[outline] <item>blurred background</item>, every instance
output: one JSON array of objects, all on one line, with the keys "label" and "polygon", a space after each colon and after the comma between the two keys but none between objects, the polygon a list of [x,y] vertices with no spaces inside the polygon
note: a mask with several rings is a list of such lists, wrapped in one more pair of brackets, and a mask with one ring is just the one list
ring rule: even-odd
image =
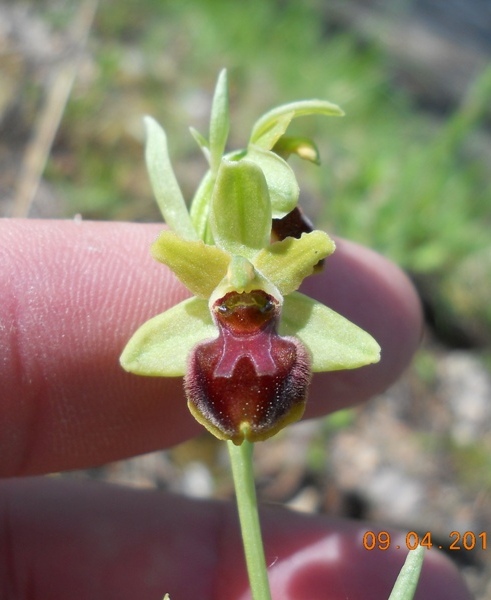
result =
[{"label": "blurred background", "polygon": [[[421,293],[427,317],[426,337],[412,365],[398,385],[364,406],[290,428],[257,449],[258,487],[263,502],[284,502],[297,509],[372,520],[382,529],[392,525],[405,531],[432,532],[435,543],[449,546],[451,531],[491,534],[491,4],[486,0],[303,0],[250,0],[241,3],[222,0],[35,0],[0,2],[0,216],[147,221],[160,220],[144,167],[142,115],[151,113],[166,129],[174,165],[185,196],[190,199],[207,167],[187,128],[191,125],[206,134],[215,79],[222,66],[229,69],[232,121],[230,149],[244,147],[254,120],[276,104],[313,97],[331,100],[346,110],[345,119],[305,118],[293,124],[295,133],[314,136],[321,154],[322,167],[291,159],[300,182],[303,205],[317,226],[371,246],[404,267]],[[233,494],[223,447],[206,435],[166,453],[158,453],[68,476],[97,478],[143,486],[153,486],[203,497],[229,497]],[[491,598],[491,553],[478,548],[450,552],[479,599]]]}]

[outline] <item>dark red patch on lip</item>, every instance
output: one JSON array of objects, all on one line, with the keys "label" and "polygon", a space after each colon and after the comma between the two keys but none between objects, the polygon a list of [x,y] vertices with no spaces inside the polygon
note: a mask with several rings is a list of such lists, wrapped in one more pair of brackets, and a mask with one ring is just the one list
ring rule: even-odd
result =
[{"label": "dark red patch on lip", "polygon": [[300,238],[303,233],[311,233],[314,229],[313,225],[300,208],[297,205],[292,211],[281,218],[272,220],[272,237],[280,241],[288,237]]},{"label": "dark red patch on lip", "polygon": [[304,346],[295,338],[279,336],[276,330],[280,314],[279,304],[273,297],[260,289],[247,293],[231,292],[216,302],[213,308],[214,316],[220,332],[217,339],[197,345],[191,354],[185,387],[191,411],[198,420],[219,437],[241,443],[245,436],[251,441],[266,439],[290,422],[300,419],[304,409],[307,389],[310,379],[310,359]]}]

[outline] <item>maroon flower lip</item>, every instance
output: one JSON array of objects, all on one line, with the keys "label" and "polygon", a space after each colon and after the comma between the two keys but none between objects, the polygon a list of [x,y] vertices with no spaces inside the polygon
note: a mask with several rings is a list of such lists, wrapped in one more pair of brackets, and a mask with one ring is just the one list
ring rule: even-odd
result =
[{"label": "maroon flower lip", "polygon": [[276,332],[280,316],[280,306],[276,299],[262,290],[241,293],[233,291],[216,301],[212,309],[219,332],[218,338],[198,344],[191,353],[185,385],[190,410],[197,419],[219,437],[240,444],[243,440],[256,441],[267,439],[290,422],[297,420],[303,415],[310,376],[310,358],[307,351],[300,341],[291,337],[282,337]]}]

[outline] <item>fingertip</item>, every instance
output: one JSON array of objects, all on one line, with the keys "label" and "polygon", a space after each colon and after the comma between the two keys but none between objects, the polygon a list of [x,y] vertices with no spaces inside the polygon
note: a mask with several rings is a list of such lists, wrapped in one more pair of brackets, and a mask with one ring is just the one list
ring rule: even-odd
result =
[{"label": "fingertip", "polygon": [[[32,474],[94,465],[169,446],[196,434],[200,430],[187,409],[180,380],[143,378],[124,372],[118,361],[125,344],[139,325],[183,299],[188,293],[167,268],[151,259],[149,248],[162,226],[146,224],[11,220],[1,221],[0,263],[3,303],[0,309],[0,361],[3,384],[3,420],[0,426],[0,471],[6,475]],[[414,290],[402,272],[379,255],[350,242],[339,240],[337,250],[329,259],[324,274],[307,279],[303,290],[369,331],[382,347],[381,363],[355,370],[322,374],[314,376],[306,415],[320,415],[359,402],[388,387],[406,367],[420,339],[421,310]]]},{"label": "fingertip", "polygon": [[[384,550],[375,547],[369,550],[363,542],[366,532],[375,529],[374,524],[314,515],[308,516],[292,512],[271,510],[264,513],[264,525],[266,552],[269,565],[269,574],[273,595],[284,600],[323,600],[328,596],[330,600],[344,600],[348,598],[363,598],[369,600],[388,598],[408,553],[405,533],[392,529],[387,530],[391,545]],[[426,552],[415,600],[470,600],[471,596],[461,575],[453,563],[439,551],[433,549]],[[239,598],[245,600],[247,593]]]},{"label": "fingertip", "polygon": [[311,400],[307,415],[313,416],[353,405],[383,391],[398,379],[411,360],[421,341],[423,324],[421,304],[415,288],[405,273],[393,263],[377,253],[353,242],[341,239],[336,241],[337,250],[328,260],[324,272],[305,281],[302,291],[327,305],[370,333],[381,346],[381,359],[379,363],[350,371],[338,371],[315,375],[311,387]]},{"label": "fingertip", "polygon": [[[9,529],[0,530],[0,550],[10,557],[9,567],[16,576],[18,582],[29,581],[29,593],[41,598],[62,598],[70,588],[72,600],[113,598],[125,599],[162,597],[166,591],[177,598],[199,598],[214,600],[250,600],[250,595],[236,509],[232,503],[188,499],[152,490],[135,489],[90,481],[47,478],[20,478],[0,482],[0,523]],[[261,510],[261,525],[263,530],[268,571],[273,597],[285,600],[344,600],[349,597],[376,600],[388,597],[407,554],[405,534],[390,529],[391,545],[386,551],[364,547],[363,536],[375,525],[316,515],[306,515],[272,507]],[[470,600],[471,596],[454,565],[435,549],[427,553],[415,600]]]}]

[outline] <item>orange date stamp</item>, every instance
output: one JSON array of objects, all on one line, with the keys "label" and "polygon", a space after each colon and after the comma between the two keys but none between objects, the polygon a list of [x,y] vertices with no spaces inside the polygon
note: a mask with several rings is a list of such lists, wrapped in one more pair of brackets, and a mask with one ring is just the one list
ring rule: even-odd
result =
[{"label": "orange date stamp", "polygon": [[398,549],[404,548],[408,550],[415,550],[419,545],[430,549],[432,547],[443,550],[453,551],[487,550],[487,532],[475,533],[471,531],[462,532],[456,531],[450,531],[448,544],[443,544],[440,536],[439,543],[433,543],[431,532],[419,534],[413,531],[408,532],[405,538],[405,545],[396,544],[388,531],[366,531],[363,537],[363,546],[367,551],[378,550],[384,551],[392,547]]}]

